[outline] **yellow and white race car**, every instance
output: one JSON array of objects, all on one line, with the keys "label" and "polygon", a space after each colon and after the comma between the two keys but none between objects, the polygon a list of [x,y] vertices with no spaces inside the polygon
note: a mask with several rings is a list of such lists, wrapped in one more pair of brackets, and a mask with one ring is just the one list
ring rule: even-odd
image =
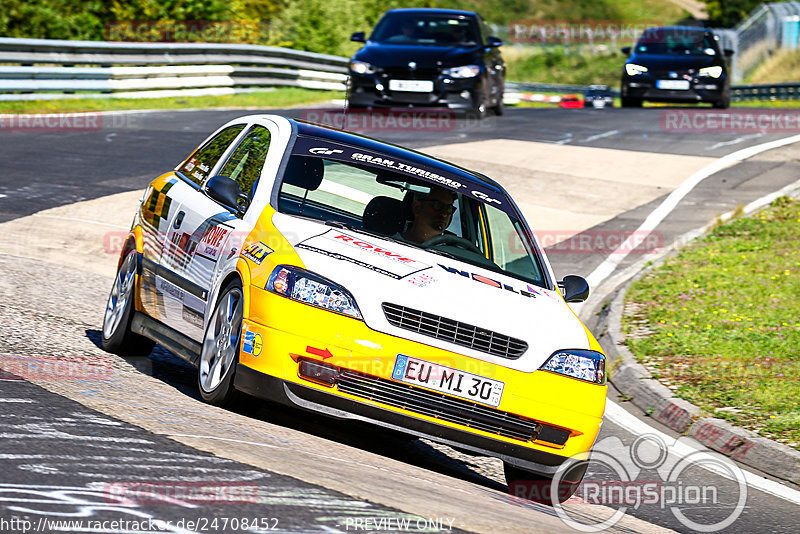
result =
[{"label": "yellow and white race car", "polygon": [[605,358],[598,343],[567,305],[588,297],[586,280],[574,275],[557,282],[549,262],[512,198],[492,179],[423,154],[353,134],[272,115],[252,115],[233,120],[216,131],[178,167],[154,180],[145,192],[122,253],[104,319],[103,347],[114,353],[148,353],[156,341],[198,367],[198,385],[204,401],[223,406],[240,392],[336,417],[365,421],[503,460],[509,484],[521,480],[558,481],[558,501],[567,498],[581,480],[602,422],[606,396]]}]

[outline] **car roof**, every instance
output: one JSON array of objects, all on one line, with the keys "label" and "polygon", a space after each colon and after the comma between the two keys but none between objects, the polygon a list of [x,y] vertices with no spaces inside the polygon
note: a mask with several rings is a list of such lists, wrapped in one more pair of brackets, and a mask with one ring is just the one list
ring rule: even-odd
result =
[{"label": "car roof", "polygon": [[693,26],[663,26],[659,27],[654,27],[648,28],[644,31],[645,33],[650,32],[660,31],[667,30],[672,30],[684,32],[691,31],[706,33],[713,33],[713,31],[709,28]]},{"label": "car roof", "polygon": [[431,8],[398,8],[387,11],[384,15],[397,13],[408,14],[438,14],[456,16],[477,16],[477,13],[469,11],[449,9]]},{"label": "car roof", "polygon": [[328,140],[338,143],[363,148],[411,163],[427,167],[436,168],[469,182],[478,183],[489,188],[503,193],[508,196],[504,188],[489,177],[413,150],[364,136],[295,119],[287,119],[296,126],[298,135],[309,136]]}]

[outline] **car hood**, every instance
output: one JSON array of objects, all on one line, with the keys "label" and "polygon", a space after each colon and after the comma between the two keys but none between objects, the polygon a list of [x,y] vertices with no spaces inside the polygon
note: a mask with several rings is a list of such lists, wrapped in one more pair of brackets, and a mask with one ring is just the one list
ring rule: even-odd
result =
[{"label": "car hood", "polygon": [[476,47],[453,47],[410,45],[378,44],[369,42],[355,54],[354,59],[366,62],[378,67],[385,68],[407,67],[409,62],[417,62],[417,68],[452,67],[476,63]]},{"label": "car hood", "polygon": [[722,64],[717,56],[701,55],[682,56],[678,55],[640,54],[635,54],[628,59],[627,63],[632,63],[643,66],[655,71],[698,69],[710,66]]},{"label": "car hood", "polygon": [[[520,280],[404,244],[370,235],[330,227],[318,222],[276,213],[272,222],[295,249],[306,268],[339,284],[353,295],[367,325],[374,330],[448,350],[513,369],[528,372],[536,371],[554,351],[570,348],[589,349],[589,341],[585,328],[557,291],[530,285]],[[517,359],[508,359],[394,326],[387,320],[382,307],[386,303],[411,308],[525,341],[529,348]]]}]

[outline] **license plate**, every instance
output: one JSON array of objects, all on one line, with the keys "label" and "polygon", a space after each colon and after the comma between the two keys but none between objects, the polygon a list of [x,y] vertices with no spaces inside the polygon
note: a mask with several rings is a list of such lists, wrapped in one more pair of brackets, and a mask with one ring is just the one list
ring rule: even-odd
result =
[{"label": "license plate", "polygon": [[430,389],[495,407],[499,406],[504,386],[503,382],[404,355],[398,353],[392,376],[396,380]]},{"label": "license plate", "polygon": [[389,89],[393,91],[418,92],[433,92],[434,86],[433,81],[427,80],[389,80]]},{"label": "license plate", "polygon": [[673,90],[687,90],[691,87],[688,80],[656,80],[656,86],[658,89]]}]

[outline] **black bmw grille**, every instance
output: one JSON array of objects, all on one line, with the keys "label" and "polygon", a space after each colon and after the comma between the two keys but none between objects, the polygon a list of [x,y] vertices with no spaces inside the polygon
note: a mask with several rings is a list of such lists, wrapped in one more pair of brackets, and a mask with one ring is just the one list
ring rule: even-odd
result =
[{"label": "black bmw grille", "polygon": [[350,394],[439,419],[507,437],[527,441],[535,439],[543,425],[533,420],[474,403],[470,401],[451,397],[447,395],[349,370],[343,368],[338,379],[338,387],[340,391]]},{"label": "black bmw grille", "polygon": [[412,70],[407,67],[388,67],[383,69],[383,73],[389,76],[389,78],[396,79],[427,80],[435,80],[440,74],[439,69],[433,68],[419,68]]},{"label": "black bmw grille", "polygon": [[388,322],[394,326],[470,348],[493,355],[509,359],[518,359],[529,347],[525,341],[480,328],[476,326],[406,307],[388,303],[383,303],[383,309]]}]

